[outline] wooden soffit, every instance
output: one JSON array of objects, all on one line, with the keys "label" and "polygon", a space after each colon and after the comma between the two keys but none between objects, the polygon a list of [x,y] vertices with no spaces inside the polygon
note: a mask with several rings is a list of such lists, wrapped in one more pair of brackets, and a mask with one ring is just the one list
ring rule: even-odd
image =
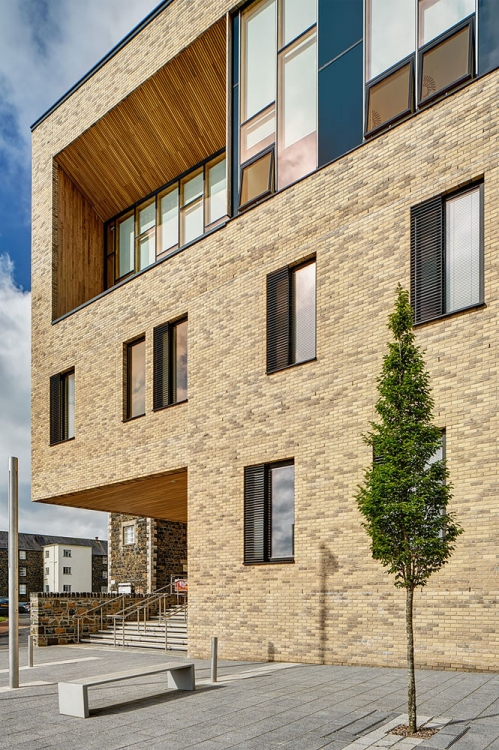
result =
[{"label": "wooden soffit", "polygon": [[145,477],[49,498],[38,500],[37,502],[109,512],[135,515],[173,521],[187,522],[187,469],[182,469],[173,472]]},{"label": "wooden soffit", "polygon": [[222,18],[122,101],[56,156],[56,160],[90,203],[102,220],[107,220],[224,147],[226,138],[226,18]]}]

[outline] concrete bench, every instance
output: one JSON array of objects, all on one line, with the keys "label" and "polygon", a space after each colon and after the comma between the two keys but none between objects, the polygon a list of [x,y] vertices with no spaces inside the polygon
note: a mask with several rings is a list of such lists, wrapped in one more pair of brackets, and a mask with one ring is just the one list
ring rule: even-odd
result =
[{"label": "concrete bench", "polygon": [[89,687],[165,672],[168,672],[168,687],[183,690],[195,690],[195,682],[194,663],[177,663],[173,662],[160,665],[126,670],[97,676],[84,678],[58,683],[59,707],[60,714],[84,718],[89,718],[88,693]]}]

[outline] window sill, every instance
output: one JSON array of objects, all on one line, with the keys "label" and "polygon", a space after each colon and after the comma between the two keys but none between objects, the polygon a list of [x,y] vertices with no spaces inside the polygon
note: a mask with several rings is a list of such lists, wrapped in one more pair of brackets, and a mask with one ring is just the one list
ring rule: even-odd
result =
[{"label": "window sill", "polygon": [[282,368],[274,370],[269,371],[267,370],[266,374],[271,375],[285,371],[307,364],[311,362],[317,362],[317,355],[315,357],[288,365]]},{"label": "window sill", "polygon": [[477,303],[464,308],[445,313],[439,316],[438,316],[414,323],[414,328],[418,328],[422,326],[426,325],[445,319],[456,316],[462,315],[470,312],[474,310],[478,310],[487,308],[486,302],[480,302],[482,303]]},{"label": "window sill", "polygon": [[125,423],[129,423],[146,416],[146,413],[145,413],[131,417],[125,418],[121,421],[125,424]]},{"label": "window sill", "polygon": [[51,442],[49,446],[53,446],[60,445],[65,443],[69,443],[75,440],[75,438],[74,436],[70,438],[66,438],[55,442]]},{"label": "window sill", "polygon": [[183,404],[188,403],[188,399],[184,399],[180,401],[172,402],[171,404],[167,404],[163,406],[154,408],[152,412],[158,412]]},{"label": "window sill", "polygon": [[243,565],[247,567],[252,567],[256,566],[269,565],[295,564],[295,558],[282,558],[284,559],[269,560],[250,562],[243,562]]}]

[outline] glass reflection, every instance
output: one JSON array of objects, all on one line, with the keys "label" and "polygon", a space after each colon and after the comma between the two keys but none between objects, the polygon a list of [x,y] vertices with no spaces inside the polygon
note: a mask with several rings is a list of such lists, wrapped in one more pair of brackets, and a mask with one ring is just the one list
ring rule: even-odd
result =
[{"label": "glass reflection", "polygon": [[470,26],[466,27],[460,31],[423,54],[422,67],[421,90],[420,101],[422,102],[455,83],[471,75],[470,60]]},{"label": "glass reflection", "polygon": [[139,239],[139,270],[147,267],[155,261],[155,232],[154,229]]},{"label": "glass reflection", "polygon": [[226,162],[224,158],[207,168],[207,216],[206,223],[210,224],[227,215],[226,175]]},{"label": "glass reflection", "polygon": [[202,235],[204,231],[203,212],[203,203],[201,199],[190,204],[185,208],[181,210],[181,244],[184,245]]},{"label": "glass reflection", "polygon": [[281,0],[280,44],[280,47],[283,47],[309,28],[316,23],[317,13],[316,0]]},{"label": "glass reflection", "polygon": [[272,153],[270,152],[246,167],[243,168],[242,176],[241,195],[240,205],[242,206],[270,192],[272,184],[272,176],[271,172],[272,166]]},{"label": "glass reflection", "polygon": [[372,131],[386,123],[405,113],[412,108],[409,98],[410,92],[410,78],[411,66],[408,64],[370,88],[369,92],[368,113],[368,123],[367,128],[368,132]]},{"label": "glass reflection", "polygon": [[371,80],[415,51],[415,11],[414,0],[367,0],[366,10],[367,16],[367,29],[366,80]]},{"label": "glass reflection", "polygon": [[277,52],[276,47],[276,0],[268,0],[242,14],[242,105],[241,122],[245,121],[275,101],[276,83],[276,74],[275,57]]},{"label": "glass reflection", "polygon": [[446,201],[446,313],[480,303],[480,188]]},{"label": "glass reflection", "polygon": [[278,162],[278,184],[280,189],[316,169],[317,88],[316,35],[313,33],[282,53],[279,59],[279,71],[282,94],[279,99],[279,139]]},{"label": "glass reflection", "polygon": [[475,0],[419,0],[419,46],[423,45],[440,35],[468,16],[475,12]]},{"label": "glass reflection", "polygon": [[73,372],[66,375],[64,381],[65,427],[65,439],[69,439],[75,437],[75,373]]},{"label": "glass reflection", "polygon": [[202,197],[203,193],[203,173],[202,170],[196,174],[181,181],[181,189],[182,193],[181,198],[183,206],[198,198]]},{"label": "glass reflection", "polygon": [[134,224],[134,214],[119,222],[118,238],[119,242],[119,271],[120,277],[125,275],[134,270],[134,241],[135,237]]},{"label": "glass reflection", "polygon": [[173,402],[179,402],[187,399],[187,379],[188,375],[187,370],[187,320],[177,324],[174,328],[174,340],[175,362],[173,393]]},{"label": "glass reflection", "polygon": [[176,186],[160,198],[160,242],[158,250],[158,255],[178,245],[178,204],[179,196],[178,187]]},{"label": "glass reflection", "polygon": [[270,469],[271,479],[271,521],[272,525],[271,540],[271,559],[293,557],[294,551],[294,465],[272,468]]},{"label": "glass reflection", "polygon": [[128,345],[128,417],[131,418],[145,414],[145,340]]},{"label": "glass reflection", "polygon": [[148,205],[143,208],[139,208],[139,235],[155,226],[155,202],[153,199]]},{"label": "glass reflection", "polygon": [[293,327],[294,339],[294,353],[293,362],[298,363],[314,358],[316,354],[316,263],[314,262],[296,270],[293,275],[294,315]]},{"label": "glass reflection", "polygon": [[269,108],[265,110],[246,123],[241,128],[241,163],[243,163],[274,143],[275,139],[275,106],[273,103]]}]

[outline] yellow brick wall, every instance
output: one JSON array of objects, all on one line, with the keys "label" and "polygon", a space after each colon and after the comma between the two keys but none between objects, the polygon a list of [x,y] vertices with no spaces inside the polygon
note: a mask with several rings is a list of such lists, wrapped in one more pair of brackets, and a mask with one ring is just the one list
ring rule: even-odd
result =
[{"label": "yellow brick wall", "polygon": [[[496,106],[499,72],[489,75],[230,222],[224,228],[55,325],[51,325],[52,160],[55,154],[227,10],[229,2],[194,3],[178,0],[34,131],[33,222],[33,500],[188,465],[189,631],[191,657],[207,657],[211,636],[218,636],[221,658],[266,659],[355,664],[402,665],[404,660],[404,594],[370,557],[369,546],[353,497],[371,454],[360,438],[373,417],[376,389],[397,282],[409,287],[410,206],[484,176],[485,307],[419,327],[416,336],[424,348],[434,390],[436,423],[447,430],[447,455],[454,492],[452,507],[465,530],[450,562],[416,598],[416,656],[419,666],[497,670],[499,650],[497,630],[499,550],[497,375],[498,371],[497,310],[499,286],[497,251],[499,178]],[[265,372],[266,274],[312,253],[317,255],[317,361],[268,376]],[[243,566],[243,467],[291,457],[295,460],[295,564]],[[189,403],[152,413],[152,328],[187,312],[189,317]],[[145,332],[147,353],[147,413],[144,418],[122,423],[122,343]],[[76,440],[49,447],[49,375],[72,366],[76,372]]]}]

